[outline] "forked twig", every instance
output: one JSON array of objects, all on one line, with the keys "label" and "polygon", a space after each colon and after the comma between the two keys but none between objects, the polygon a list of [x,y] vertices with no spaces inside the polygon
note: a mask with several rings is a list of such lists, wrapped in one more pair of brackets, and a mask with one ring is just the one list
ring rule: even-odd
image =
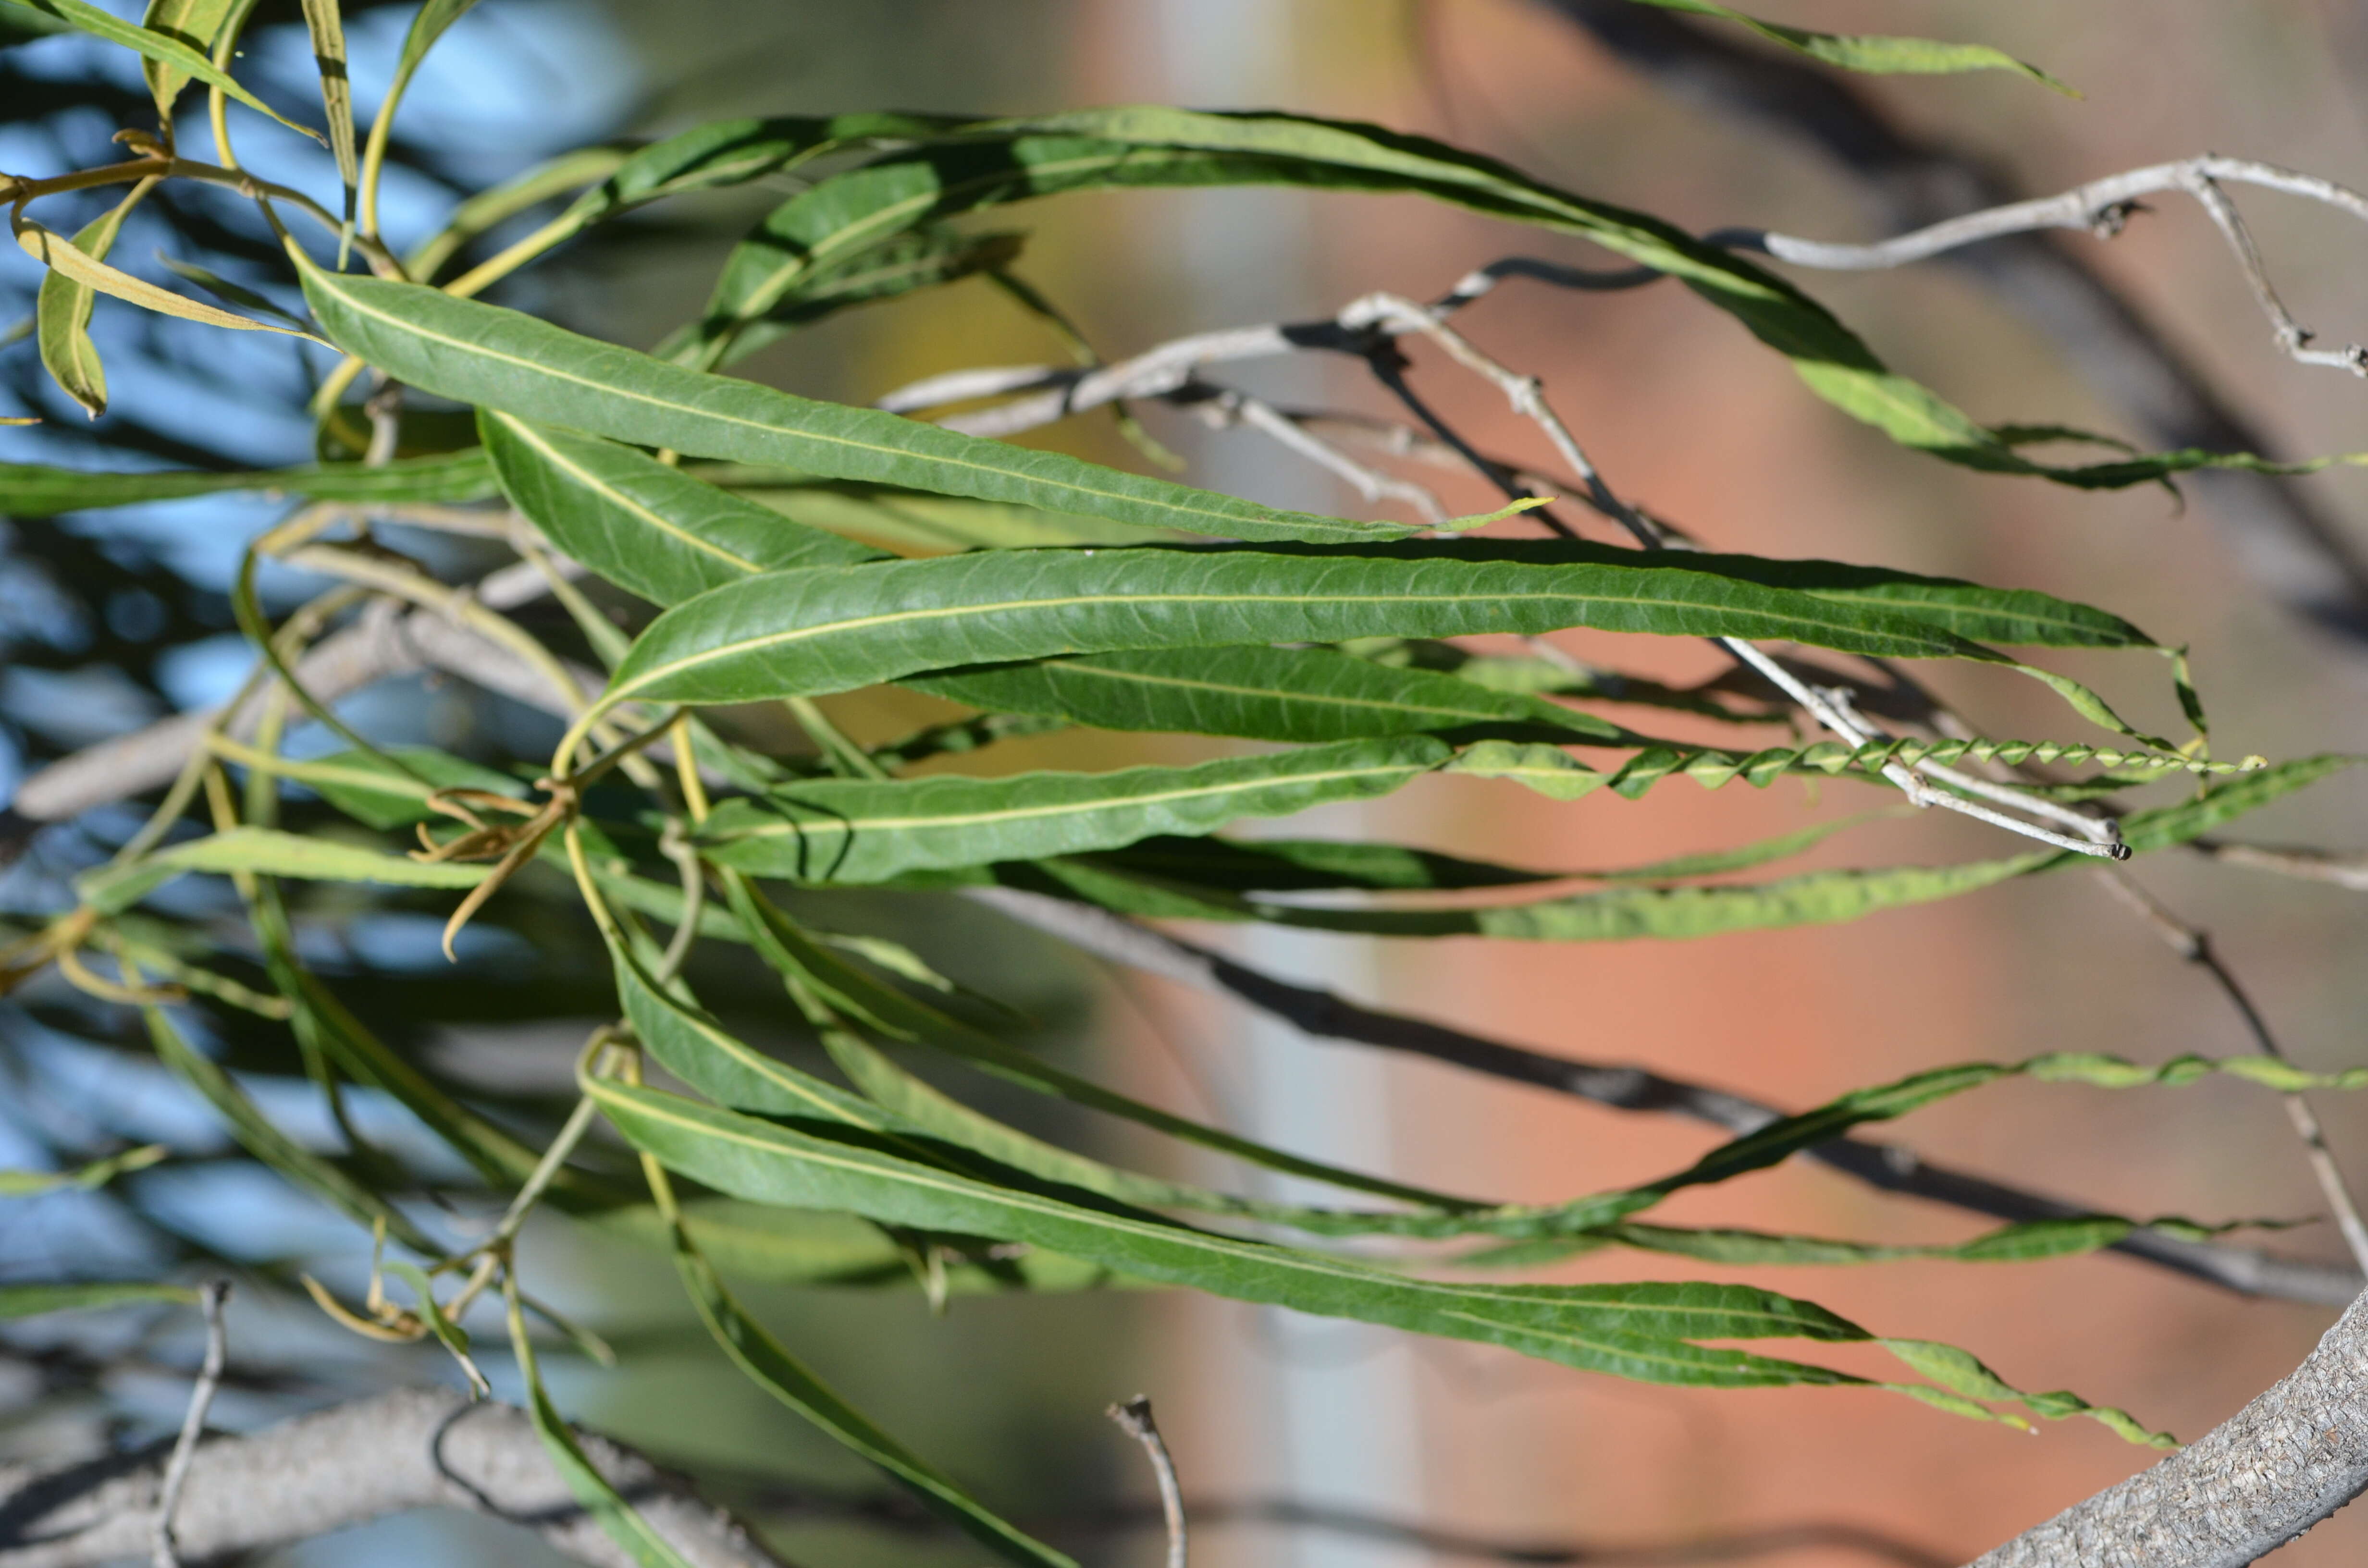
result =
[{"label": "forked twig", "polygon": [[2049,198],[2003,204],[1943,221],[1890,239],[1865,244],[1833,244],[1768,231],[1730,227],[1705,236],[1707,244],[1759,252],[1795,265],[1834,270],[1882,270],[1921,261],[1983,240],[2044,230],[2085,230],[2106,239],[2117,234],[2148,195],[2180,192],[2193,197],[2204,209],[2236,256],[2283,351],[2301,364],[2343,369],[2368,377],[2368,349],[2355,344],[2338,350],[2310,350],[2311,333],[2296,324],[2270,283],[2257,248],[2221,187],[2235,182],[2267,188],[2322,203],[2368,222],[2368,197],[2326,179],[2260,162],[2208,154],[2109,176]]}]

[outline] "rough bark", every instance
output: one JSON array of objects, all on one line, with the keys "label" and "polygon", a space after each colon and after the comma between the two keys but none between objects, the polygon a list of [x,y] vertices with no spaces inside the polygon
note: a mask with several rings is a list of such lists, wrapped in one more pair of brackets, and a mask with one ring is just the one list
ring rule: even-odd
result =
[{"label": "rough bark", "polygon": [[[597,1568],[637,1568],[633,1559],[608,1537],[568,1492],[525,1412],[444,1390],[401,1390],[299,1417],[250,1436],[210,1436],[196,1449],[172,1526],[181,1559],[190,1565],[229,1559],[398,1513],[435,1506],[477,1512],[533,1530],[559,1552]],[[41,1473],[0,1468],[0,1568],[86,1568],[124,1559],[145,1560],[166,1456],[162,1447]],[[606,1437],[578,1430],[577,1440],[592,1462],[694,1568],[782,1568],[731,1516],[700,1499],[687,1482]]]},{"label": "rough bark", "polygon": [[1971,1568],[2239,1568],[2298,1537],[2368,1489],[2368,1294],[2352,1304],[2296,1370],[2207,1436],[2132,1479],[2106,1490],[1982,1556]]}]

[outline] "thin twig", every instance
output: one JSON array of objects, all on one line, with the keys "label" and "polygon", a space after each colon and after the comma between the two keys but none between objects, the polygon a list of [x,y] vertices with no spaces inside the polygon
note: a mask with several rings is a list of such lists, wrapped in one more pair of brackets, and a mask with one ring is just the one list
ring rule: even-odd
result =
[{"label": "thin twig", "polygon": [[2368,892],[2368,855],[2339,854],[2316,849],[2279,847],[2229,843],[2199,838],[2187,846],[2191,851],[2217,861],[2306,881],[2321,881],[2353,892]]},{"label": "thin twig", "polygon": [[1171,1454],[1156,1426],[1148,1397],[1140,1394],[1128,1401],[1109,1406],[1105,1414],[1144,1447],[1156,1477],[1167,1540],[1167,1568],[1187,1568],[1187,1526],[1180,1489]]},{"label": "thin twig", "polygon": [[2104,239],[2117,234],[2147,195],[2182,192],[2197,199],[2227,241],[2285,353],[2301,364],[2338,368],[2368,377],[2368,349],[2355,344],[2332,351],[2308,349],[2312,335],[2294,322],[2269,282],[2259,253],[2220,186],[2240,182],[2325,204],[2368,222],[2368,197],[2326,179],[2260,162],[2206,154],[2107,176],[2055,196],[1994,206],[1870,244],[1836,244],[1778,233],[1741,228],[1722,230],[1705,237],[1709,244],[1761,252],[1793,264],[1822,269],[1881,270],[1918,262],[1982,241],[2043,230],[2086,230]]},{"label": "thin twig", "polygon": [[226,1279],[207,1280],[199,1289],[199,1300],[208,1339],[200,1369],[177,1437],[162,1480],[153,1525],[152,1540],[152,1568],[180,1568],[171,1525],[211,1404],[221,1381],[227,1355],[223,1309],[232,1287]]},{"label": "thin twig", "polygon": [[[2287,1058],[2257,1006],[2213,947],[2207,933],[2183,921],[2162,902],[2123,872],[2100,872],[2107,890],[2138,914],[2170,949],[2209,974],[2237,1014],[2261,1053],[2284,1062]],[[2287,1111],[2327,1202],[2355,1260],[2368,1273],[2368,1227],[2305,1097],[2299,1093],[2283,1096]]]},{"label": "thin twig", "polygon": [[1446,524],[1451,515],[1441,499],[1428,487],[1402,479],[1356,460],[1310,429],[1307,425],[1250,393],[1232,388],[1198,383],[1207,393],[1191,403],[1192,411],[1213,428],[1245,426],[1257,430],[1351,485],[1370,504],[1396,499],[1412,506],[1426,524],[1435,527]]}]

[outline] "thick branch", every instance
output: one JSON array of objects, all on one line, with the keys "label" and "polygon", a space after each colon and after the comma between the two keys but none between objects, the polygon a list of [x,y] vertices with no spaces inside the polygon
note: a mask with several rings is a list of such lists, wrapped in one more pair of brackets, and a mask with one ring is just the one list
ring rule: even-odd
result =
[{"label": "thick branch", "polygon": [[2239,1568],[2294,1539],[2368,1489],[2368,1295],[2351,1305],[2296,1370],[2202,1439],[2137,1476],[2097,1494],[1980,1558],[1972,1568]]},{"label": "thick branch", "polygon": [[[570,1494],[524,1412],[446,1391],[404,1390],[346,1403],[245,1437],[212,1436],[195,1449],[174,1519],[175,1545],[190,1562],[241,1556],[400,1512],[433,1506],[475,1511],[533,1529],[559,1552],[598,1568],[635,1568],[634,1559],[608,1537]],[[0,1568],[82,1568],[145,1553],[164,1471],[164,1453],[151,1449],[41,1473],[0,1469]],[[577,1442],[604,1476],[694,1568],[780,1568],[779,1562],[728,1515],[700,1499],[686,1482],[607,1438],[578,1431]]]},{"label": "thick branch", "polygon": [[[1111,961],[1234,999],[1286,1021],[1309,1036],[1403,1051],[1492,1076],[1579,1097],[1612,1108],[1681,1116],[1742,1137],[1784,1115],[1776,1107],[1631,1065],[1594,1063],[1526,1050],[1423,1019],[1369,1008],[1328,992],[1291,983],[1104,910],[1015,889],[971,889],[968,895],[1019,920]],[[1842,1138],[1810,1149],[1808,1157],[1884,1190],[1921,1198],[2010,1221],[2081,1217],[2097,1210],[1929,1163],[1907,1147]],[[2239,1293],[2334,1305],[2349,1301],[2361,1288],[2361,1276],[2348,1268],[2283,1259],[2251,1249],[2187,1241],[2141,1228],[2112,1248]]]},{"label": "thick branch", "polygon": [[[2009,183],[1971,154],[1918,138],[1896,127],[1860,88],[1812,63],[1753,48],[1630,0],[1539,0],[1679,97],[1804,143],[1847,176],[1880,232],[1900,233],[2015,199]],[[1947,254],[1940,259],[1979,278],[2024,318],[2157,447],[2272,453],[2274,444],[2234,409],[2138,310],[2055,235],[2022,233]],[[2191,480],[2241,565],[2279,601],[2352,640],[2368,643],[2368,555],[2289,480],[2240,471],[2198,472]]]}]

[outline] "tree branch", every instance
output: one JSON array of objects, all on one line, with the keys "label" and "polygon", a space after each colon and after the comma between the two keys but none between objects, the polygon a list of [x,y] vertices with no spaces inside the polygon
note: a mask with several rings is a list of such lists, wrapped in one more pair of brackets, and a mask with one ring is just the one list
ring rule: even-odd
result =
[{"label": "tree branch", "polygon": [[[636,1568],[633,1558],[606,1535],[569,1492],[524,1411],[446,1391],[404,1390],[345,1403],[244,1437],[211,1436],[194,1449],[174,1519],[173,1540],[186,1560],[203,1562],[254,1552],[396,1513],[431,1506],[473,1511],[532,1529],[558,1551],[597,1568]],[[146,1553],[163,1480],[165,1454],[153,1449],[40,1473],[0,1468],[0,1568],[86,1568]],[[695,1568],[782,1568],[731,1516],[699,1498],[687,1482],[606,1437],[578,1430],[576,1438],[592,1463]]]},{"label": "tree branch", "polygon": [[[1676,97],[1806,144],[1848,177],[1879,230],[1898,234],[2015,199],[2009,182],[1970,153],[1917,138],[1896,125],[1855,85],[1811,63],[1750,47],[1630,0],[1538,0]],[[2274,454],[2274,443],[2236,410],[2135,306],[2054,235],[2021,233],[1943,255],[1941,261],[1973,275],[2023,317],[2157,447]],[[2274,598],[2368,653],[2368,556],[2290,480],[2241,471],[2209,471],[2190,476],[2236,560]]]},{"label": "tree branch", "polygon": [[2139,1475],[2108,1489],[1982,1556],[1971,1568],[2239,1568],[2296,1538],[2368,1489],[2368,1294],[2354,1301],[2297,1369],[2207,1436]]}]

